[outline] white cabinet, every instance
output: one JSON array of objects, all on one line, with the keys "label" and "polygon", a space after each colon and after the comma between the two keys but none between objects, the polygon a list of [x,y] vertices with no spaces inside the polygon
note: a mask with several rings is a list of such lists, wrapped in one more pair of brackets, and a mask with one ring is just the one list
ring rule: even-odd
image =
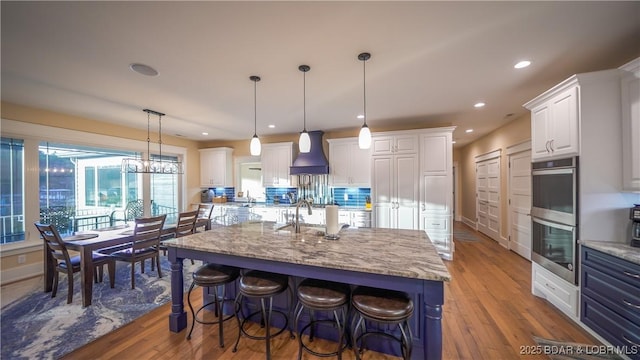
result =
[{"label": "white cabinet", "polygon": [[559,277],[553,273],[532,261],[532,293],[547,300],[564,313],[575,321],[577,321],[579,316],[579,288]]},{"label": "white cabinet", "polygon": [[420,140],[420,229],[425,231],[443,258],[451,260],[453,256],[452,204],[453,200],[452,151],[452,127],[445,130],[431,130],[421,135]]},{"label": "white cabinet", "polygon": [[385,135],[375,136],[372,138],[371,155],[375,156],[378,155],[405,154],[405,153],[414,154],[418,152],[418,141],[416,135],[408,134],[397,134],[393,135]]},{"label": "white cabinet", "polygon": [[220,148],[216,148],[200,149],[200,181],[201,187],[207,188],[212,187],[233,187],[233,170],[232,155],[233,149],[224,147]]},{"label": "white cabinet", "polygon": [[622,71],[621,88],[623,137],[622,142],[623,148],[622,152],[623,156],[623,190],[628,191],[640,191],[640,58],[638,58],[620,68]]},{"label": "white cabinet", "polygon": [[358,138],[347,138],[345,139],[328,139],[329,145],[330,185],[336,187],[371,187],[371,153],[370,149],[359,149]]},{"label": "white cabinet", "polygon": [[285,187],[296,186],[289,174],[291,164],[292,166],[293,152],[293,142],[285,142],[283,143],[262,144],[262,151],[261,160],[263,184],[264,187]]},{"label": "white cabinet", "polygon": [[572,82],[565,88],[554,89],[554,93],[546,93],[545,98],[538,98],[524,106],[531,110],[532,142],[532,160],[537,160],[575,156],[579,155],[579,135],[578,100],[579,88],[577,82]]},{"label": "white cabinet", "polygon": [[[372,158],[372,189],[373,213],[375,226],[383,228],[418,229],[419,178],[418,173],[418,135],[403,135],[401,136],[389,136],[373,137],[373,144],[385,145],[374,149],[374,154]],[[408,151],[409,147],[416,150]]]}]

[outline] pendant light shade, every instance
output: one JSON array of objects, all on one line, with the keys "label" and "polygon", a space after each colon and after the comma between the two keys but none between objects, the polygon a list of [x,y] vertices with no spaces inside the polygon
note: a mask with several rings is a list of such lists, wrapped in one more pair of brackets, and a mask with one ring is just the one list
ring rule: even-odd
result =
[{"label": "pendant light shade", "polygon": [[358,140],[360,149],[369,149],[371,145],[371,133],[369,128],[366,122],[367,118],[366,109],[366,61],[371,58],[371,54],[366,52],[358,55],[358,59],[363,62],[363,118],[364,122],[359,133]]},{"label": "pendant light shade", "polygon": [[257,105],[256,94],[257,82],[262,79],[258,76],[250,76],[250,80],[254,82],[254,134],[251,140],[250,145],[250,152],[252,156],[259,156],[261,153],[261,143],[257,135],[257,130],[256,132],[257,124]]},{"label": "pendant light shade", "polygon": [[303,72],[303,130],[300,134],[299,143],[299,151],[302,153],[306,153],[310,152],[311,147],[311,143],[309,135],[306,129],[306,74],[311,68],[307,65],[300,65],[299,70]]}]

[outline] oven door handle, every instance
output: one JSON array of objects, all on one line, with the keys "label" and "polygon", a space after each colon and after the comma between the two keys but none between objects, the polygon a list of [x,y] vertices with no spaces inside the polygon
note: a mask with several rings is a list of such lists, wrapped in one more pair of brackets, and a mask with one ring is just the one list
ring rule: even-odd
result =
[{"label": "oven door handle", "polygon": [[570,167],[572,168],[567,168],[547,169],[540,169],[532,170],[532,175],[547,175],[568,174],[572,174],[575,172],[575,168]]},{"label": "oven door handle", "polygon": [[536,217],[532,217],[532,221],[540,224],[546,226],[556,228],[563,230],[572,232],[573,233],[575,231],[575,227],[561,224],[544,220],[541,219]]}]

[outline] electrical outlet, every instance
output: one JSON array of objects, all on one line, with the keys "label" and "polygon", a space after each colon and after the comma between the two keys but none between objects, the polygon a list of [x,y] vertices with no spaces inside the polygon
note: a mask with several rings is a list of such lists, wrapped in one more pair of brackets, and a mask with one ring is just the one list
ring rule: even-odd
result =
[{"label": "electrical outlet", "polygon": [[22,264],[26,262],[26,255],[19,255],[17,259],[18,263],[18,264]]}]

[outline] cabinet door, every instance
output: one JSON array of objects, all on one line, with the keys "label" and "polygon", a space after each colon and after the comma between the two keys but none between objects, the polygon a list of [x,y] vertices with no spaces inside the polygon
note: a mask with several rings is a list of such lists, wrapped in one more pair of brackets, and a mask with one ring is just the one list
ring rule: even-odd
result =
[{"label": "cabinet door", "polygon": [[276,154],[272,151],[268,150],[265,146],[262,151],[261,160],[263,187],[271,187],[275,185],[276,175],[277,161]]},{"label": "cabinet door", "polygon": [[264,187],[285,187],[292,186],[291,178],[289,174],[290,168],[292,161],[292,144],[290,143],[267,144],[263,146],[261,161]]},{"label": "cabinet door", "polygon": [[547,125],[549,121],[550,112],[548,106],[545,105],[532,110],[531,117],[532,132],[531,136],[532,140],[532,159],[543,158],[550,155],[549,142],[547,131]]},{"label": "cabinet door", "polygon": [[371,147],[372,151],[372,155],[388,155],[393,153],[395,147],[394,138],[391,136],[381,136],[377,137],[372,137],[372,145]]},{"label": "cabinet door", "polygon": [[371,157],[369,149],[360,149],[357,142],[350,145],[350,150],[348,153],[350,166],[348,168],[348,172],[350,180],[349,182],[352,187],[371,187]]},{"label": "cabinet door", "polygon": [[622,86],[621,97],[622,95],[623,144],[623,189],[629,191],[640,191],[640,70],[636,70],[636,73],[631,73],[627,74],[623,77],[621,82]]},{"label": "cabinet door", "polygon": [[448,156],[448,147],[451,146],[448,140],[448,136],[444,134],[440,135],[422,135],[421,160],[422,165],[421,169],[424,174],[447,174],[449,170],[448,165],[449,161]]},{"label": "cabinet door", "polygon": [[395,199],[395,204],[397,215],[396,227],[403,229],[419,229],[418,220],[419,186],[418,181],[418,158],[416,154],[409,154],[407,155],[397,155],[394,162],[395,167],[394,171]]},{"label": "cabinet door", "polygon": [[233,186],[231,172],[231,149],[225,148],[212,148],[210,149],[204,149],[200,150],[200,171],[201,187],[222,187]]},{"label": "cabinet door", "polygon": [[418,137],[415,135],[397,135],[394,139],[394,153],[398,154],[413,153],[417,153],[418,149]]},{"label": "cabinet door", "polygon": [[[330,143],[330,158],[331,184],[334,186],[342,186],[347,187],[350,183],[350,153],[352,144],[345,142],[339,142],[337,143]],[[357,142],[354,146],[358,147]]]},{"label": "cabinet door", "polygon": [[405,206],[399,205],[396,209],[395,219],[396,225],[394,228],[401,229],[405,229],[414,230],[419,228],[418,219],[418,211],[417,206]]},{"label": "cabinet door", "polygon": [[290,186],[291,183],[289,173],[292,160],[291,146],[281,146],[275,149],[276,154],[276,162],[277,162],[275,175],[276,181],[277,186]]},{"label": "cabinet door", "polygon": [[376,227],[388,228],[392,227],[391,211],[395,201],[393,183],[393,179],[394,169],[392,156],[386,156],[382,157],[374,157],[372,161],[372,195],[373,209]]},{"label": "cabinet door", "polygon": [[551,101],[550,107],[551,115],[551,121],[547,123],[550,140],[550,146],[553,156],[564,155],[569,156],[574,155],[578,155],[579,151],[578,138],[578,87],[572,87],[554,97]]},{"label": "cabinet door", "polygon": [[452,194],[450,183],[450,177],[441,175],[423,175],[422,180],[422,211],[429,214],[449,215],[451,210]]}]

